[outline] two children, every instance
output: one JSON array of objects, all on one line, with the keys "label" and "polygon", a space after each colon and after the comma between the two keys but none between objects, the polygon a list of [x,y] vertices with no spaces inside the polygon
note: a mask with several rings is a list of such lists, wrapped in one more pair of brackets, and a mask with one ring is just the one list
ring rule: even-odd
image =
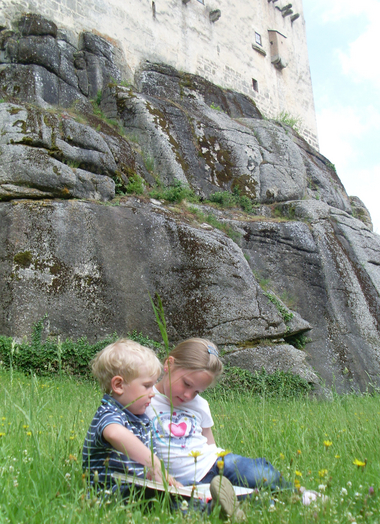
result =
[{"label": "two children", "polygon": [[[161,365],[153,351],[129,340],[121,340],[103,349],[95,358],[92,365],[93,372],[105,393],[88,431],[83,448],[83,469],[89,471],[91,483],[115,491],[119,488],[112,474],[119,472],[142,478],[146,477],[161,482],[164,476],[169,485],[179,486],[197,483],[211,483],[212,497],[217,497],[224,513],[237,517],[239,512],[232,484],[252,488],[269,487],[273,490],[294,489],[293,484],[284,480],[280,472],[263,458],[254,459],[230,453],[216,446],[211,427],[213,422],[207,401],[199,395],[213,384],[223,370],[216,346],[208,340],[193,338],[180,343],[169,355],[164,364],[164,375],[155,387],[162,370]],[[126,483],[121,489],[122,495],[128,498],[129,490]],[[316,492],[308,492],[308,497],[315,500]],[[163,471],[159,457],[168,469]]]},{"label": "two children", "polygon": [[[164,476],[169,485],[182,486],[168,472],[163,469],[156,453],[155,441],[152,437],[150,420],[145,413],[155,394],[153,388],[162,371],[162,366],[152,350],[130,340],[120,340],[99,351],[92,363],[92,370],[105,394],[88,430],[83,446],[83,470],[89,472],[90,484],[115,492],[119,490],[123,498],[128,498],[130,484],[126,483],[119,484],[112,474],[121,473],[162,482]],[[214,500],[217,499],[224,514],[242,518],[232,485],[227,479],[223,478],[212,482],[210,488]],[[207,509],[205,505],[199,504],[198,509],[203,510]]]}]

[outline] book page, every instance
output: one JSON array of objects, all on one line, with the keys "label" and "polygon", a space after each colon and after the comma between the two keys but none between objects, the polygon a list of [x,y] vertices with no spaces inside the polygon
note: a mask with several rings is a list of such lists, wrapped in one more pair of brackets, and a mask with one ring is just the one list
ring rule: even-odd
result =
[{"label": "book page", "polygon": [[[130,483],[135,485],[163,491],[189,498],[194,497],[202,500],[206,502],[212,499],[210,488],[210,484],[198,484],[194,486],[187,486],[179,487],[171,486],[151,480],[141,478],[116,472],[112,474],[113,478],[122,480],[124,482]],[[233,487],[237,496],[249,494],[253,492],[253,489],[244,487],[234,486]]]}]

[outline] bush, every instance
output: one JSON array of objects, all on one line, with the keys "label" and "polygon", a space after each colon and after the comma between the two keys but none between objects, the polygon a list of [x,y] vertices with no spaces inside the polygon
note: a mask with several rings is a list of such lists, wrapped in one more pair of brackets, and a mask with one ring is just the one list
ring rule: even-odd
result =
[{"label": "bush", "polygon": [[236,186],[232,192],[227,191],[223,191],[214,193],[210,196],[208,200],[213,203],[215,203],[224,208],[240,207],[244,212],[251,213],[253,210],[253,205],[252,201],[249,197],[245,195],[241,195],[240,191]]},{"label": "bush", "polygon": [[298,375],[295,375],[290,372],[286,372],[277,370],[273,374],[269,374],[264,368],[254,373],[241,368],[227,365],[220,380],[214,388],[210,391],[210,395],[218,397],[232,393],[237,393],[246,396],[285,397],[301,397],[307,395],[312,389],[312,385]]},{"label": "bush", "polygon": [[145,189],[144,182],[142,178],[142,177],[135,173],[129,177],[128,183],[126,186],[126,190],[127,194],[133,194],[140,195],[144,193],[144,187]]},{"label": "bush", "polygon": [[149,192],[149,196],[156,199],[162,199],[174,203],[179,203],[185,199],[191,202],[195,202],[199,200],[192,189],[188,186],[177,180],[173,184],[169,186],[164,188],[160,187],[153,189]]},{"label": "bush", "polygon": [[[0,359],[4,367],[8,369],[16,369],[25,373],[33,372],[38,375],[57,374],[64,372],[71,375],[79,375],[85,377],[91,377],[90,362],[97,352],[120,337],[115,333],[94,344],[89,343],[85,336],[75,341],[68,339],[61,342],[57,339],[47,339],[44,343],[42,340],[44,319],[42,319],[33,326],[31,341],[24,340],[20,343],[14,343],[12,338],[0,335]],[[162,344],[156,342],[133,330],[125,336],[144,345],[150,347],[158,353],[162,348]]]}]

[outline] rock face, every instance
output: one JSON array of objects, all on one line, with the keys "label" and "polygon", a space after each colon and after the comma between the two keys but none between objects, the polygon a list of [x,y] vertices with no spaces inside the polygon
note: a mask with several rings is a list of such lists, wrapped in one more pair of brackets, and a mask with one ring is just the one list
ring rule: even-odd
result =
[{"label": "rock face", "polygon": [[[249,369],[290,370],[313,382],[321,380],[343,392],[379,383],[380,369],[380,237],[372,232],[369,214],[360,200],[349,199],[331,163],[312,148],[290,128],[262,119],[253,102],[242,94],[223,90],[199,77],[182,73],[164,65],[144,63],[132,86],[127,67],[113,44],[87,32],[76,42],[43,17],[27,15],[15,25],[16,31],[0,31],[0,79],[3,99],[0,108],[0,333],[17,337],[30,334],[31,326],[47,314],[46,334],[75,337],[86,335],[93,341],[115,331],[122,335],[133,329],[159,339],[149,297],[158,292],[164,304],[170,338],[173,342],[191,336],[205,336],[228,348],[227,361]],[[187,185],[199,198],[199,204],[174,206],[147,197],[148,189],[158,183],[162,186]],[[237,208],[224,210],[205,202],[218,191],[229,191],[246,198],[252,209],[248,214]],[[232,232],[231,239],[216,226]],[[126,195],[137,191],[141,196]]]}]

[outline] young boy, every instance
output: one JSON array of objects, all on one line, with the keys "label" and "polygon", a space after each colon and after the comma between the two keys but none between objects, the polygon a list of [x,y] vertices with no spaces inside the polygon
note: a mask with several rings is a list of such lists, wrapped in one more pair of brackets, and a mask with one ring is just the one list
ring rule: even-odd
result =
[{"label": "young boy", "polygon": [[[86,436],[83,449],[83,469],[89,471],[91,485],[96,482],[99,486],[116,491],[117,487],[116,481],[111,475],[116,472],[127,474],[142,478],[147,478],[162,482],[162,466],[156,454],[156,448],[152,436],[149,418],[144,414],[154,395],[153,387],[161,373],[161,365],[153,351],[131,340],[122,339],[106,347],[96,355],[92,362],[92,371],[105,393],[92,421]],[[166,479],[170,485],[180,485],[170,475],[165,472]],[[123,487],[127,496],[129,484]]]}]

